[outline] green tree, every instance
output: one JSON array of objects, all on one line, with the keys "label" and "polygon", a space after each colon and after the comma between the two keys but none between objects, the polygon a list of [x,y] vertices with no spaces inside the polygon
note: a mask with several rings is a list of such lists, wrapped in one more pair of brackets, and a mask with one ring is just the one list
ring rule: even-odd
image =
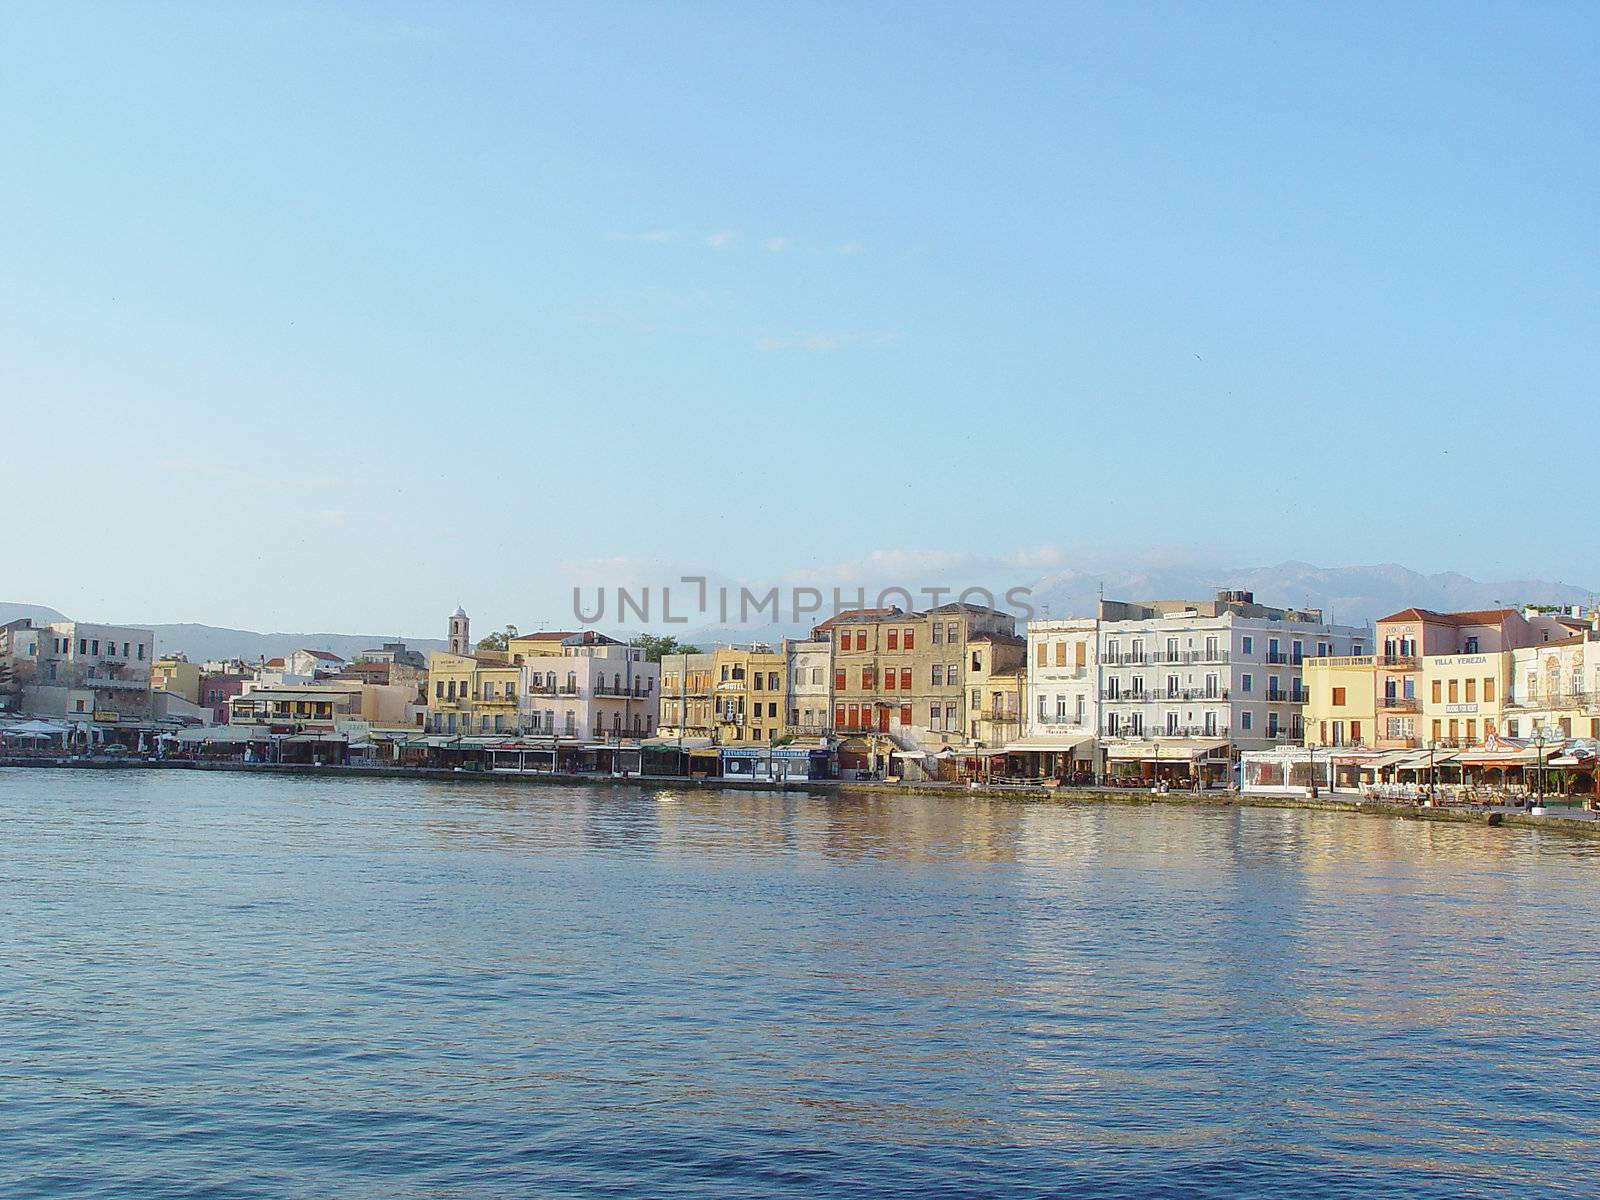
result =
[{"label": "green tree", "polygon": [[479,640],[476,648],[480,650],[505,651],[509,648],[509,641],[518,636],[518,630],[516,626],[508,624],[503,631],[492,633]]},{"label": "green tree", "polygon": [[644,634],[636,638],[635,645],[645,650],[645,661],[659,662],[664,655],[700,653],[699,647],[690,644],[680,643],[672,635],[658,635]]}]

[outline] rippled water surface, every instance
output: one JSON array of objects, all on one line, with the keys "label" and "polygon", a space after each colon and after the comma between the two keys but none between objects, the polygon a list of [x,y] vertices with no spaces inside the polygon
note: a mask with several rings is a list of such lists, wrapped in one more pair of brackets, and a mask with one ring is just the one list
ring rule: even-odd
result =
[{"label": "rippled water surface", "polygon": [[1593,1196],[1600,1192],[1600,846],[1555,835],[1291,811],[1099,808],[932,798],[834,799],[819,796],[160,773],[0,770],[0,1195],[438,1197],[559,1196]]}]

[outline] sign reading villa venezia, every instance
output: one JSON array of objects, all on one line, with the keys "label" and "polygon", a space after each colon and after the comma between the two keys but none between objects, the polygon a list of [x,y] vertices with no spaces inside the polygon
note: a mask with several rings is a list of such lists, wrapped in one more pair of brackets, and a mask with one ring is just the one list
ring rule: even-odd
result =
[{"label": "sign reading villa venezia", "polygon": [[644,647],[588,628],[507,635],[490,647],[474,644],[465,610],[450,616],[448,650],[425,657],[397,643],[367,651],[350,664],[326,651],[304,650],[271,662],[190,664],[180,656],[155,661],[149,631],[70,622],[0,626],[0,736],[67,745],[122,744],[136,751],[200,745],[209,753],[311,761],[434,761],[451,752],[545,754],[548,765],[642,770],[646,750],[670,757],[660,770],[730,770],[796,769],[913,778],[1139,779],[1220,784],[1233,780],[1242,756],[1309,747],[1351,753],[1463,751],[1536,737],[1543,742],[1600,736],[1600,617],[1573,609],[1441,613],[1409,608],[1363,628],[1329,623],[1318,610],[1263,606],[1248,592],[1224,591],[1205,601],[1100,602],[1094,617],[1032,620],[960,597],[919,609],[893,602],[847,607],[816,622],[806,637],[648,657]]}]

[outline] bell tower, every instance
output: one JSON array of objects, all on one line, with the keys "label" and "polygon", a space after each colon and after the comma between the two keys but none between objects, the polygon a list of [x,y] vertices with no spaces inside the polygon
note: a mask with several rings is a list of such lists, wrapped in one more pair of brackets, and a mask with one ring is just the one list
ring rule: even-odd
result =
[{"label": "bell tower", "polygon": [[470,624],[468,616],[462,607],[459,606],[449,619],[449,629],[448,646],[450,654],[471,655]]}]

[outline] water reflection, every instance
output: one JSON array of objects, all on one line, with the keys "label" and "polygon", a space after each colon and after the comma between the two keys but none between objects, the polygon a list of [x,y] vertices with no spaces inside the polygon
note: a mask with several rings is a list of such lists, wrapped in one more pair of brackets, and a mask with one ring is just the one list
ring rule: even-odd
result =
[{"label": "water reflection", "polygon": [[1593,845],[1518,831],[1279,810],[1100,807],[943,798],[394,781],[0,772],[0,813],[8,833],[0,889],[0,1067],[16,1124],[0,1127],[0,1192],[70,1192],[70,1171],[92,1172],[105,1195],[168,1195],[194,1178],[256,1181],[237,1194],[440,1195],[566,1194],[1431,1195],[1592,1193],[1599,1024],[1590,997],[1600,963]]}]

